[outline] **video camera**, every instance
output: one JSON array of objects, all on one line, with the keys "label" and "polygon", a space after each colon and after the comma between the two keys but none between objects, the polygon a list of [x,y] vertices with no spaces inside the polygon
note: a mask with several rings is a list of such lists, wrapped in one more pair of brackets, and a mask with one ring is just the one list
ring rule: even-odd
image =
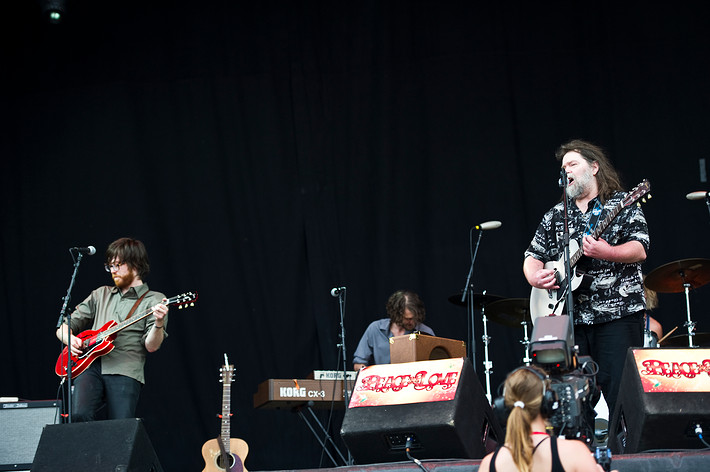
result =
[{"label": "video camera", "polygon": [[535,322],[530,347],[533,364],[545,370],[550,380],[550,387],[557,395],[558,403],[547,420],[558,437],[583,440],[590,448],[594,438],[596,413],[593,407],[599,399],[600,394],[596,384],[597,365],[589,356],[579,356],[573,341],[572,323],[567,315],[538,317]]}]

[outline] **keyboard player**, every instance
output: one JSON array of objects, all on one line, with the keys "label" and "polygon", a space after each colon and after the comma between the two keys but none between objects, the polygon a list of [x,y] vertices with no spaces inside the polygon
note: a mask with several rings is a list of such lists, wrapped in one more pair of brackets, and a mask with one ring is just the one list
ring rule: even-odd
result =
[{"label": "keyboard player", "polygon": [[353,364],[355,372],[366,366],[376,364],[390,364],[390,349],[389,338],[417,332],[435,336],[434,331],[423,323],[425,316],[425,305],[417,294],[408,290],[398,290],[391,295],[386,304],[386,311],[389,318],[385,318],[374,321],[369,325],[362,337],[354,354]]}]

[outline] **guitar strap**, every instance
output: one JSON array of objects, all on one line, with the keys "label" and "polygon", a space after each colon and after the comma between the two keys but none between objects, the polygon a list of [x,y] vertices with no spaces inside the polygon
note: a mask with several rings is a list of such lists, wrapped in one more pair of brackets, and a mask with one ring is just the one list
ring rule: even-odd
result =
[{"label": "guitar strap", "polygon": [[597,200],[593,209],[592,210],[589,222],[587,223],[586,228],[584,232],[584,236],[592,234],[601,216],[603,208],[599,200]]},{"label": "guitar strap", "polygon": [[132,307],[130,311],[126,317],[124,321],[128,319],[132,316],[139,305],[143,299],[148,293],[148,291],[146,291],[143,295],[138,298]]}]

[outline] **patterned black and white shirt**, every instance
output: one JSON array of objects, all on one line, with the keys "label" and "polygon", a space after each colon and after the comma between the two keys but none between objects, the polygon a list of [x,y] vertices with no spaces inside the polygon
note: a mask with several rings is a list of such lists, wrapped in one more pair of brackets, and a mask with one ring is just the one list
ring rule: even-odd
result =
[{"label": "patterned black and white shirt", "polygon": [[[598,324],[618,319],[645,310],[645,301],[641,263],[626,264],[582,257],[575,267],[584,269],[593,279],[590,287],[585,290],[581,288],[574,292],[575,297],[574,324]],[[535,233],[534,237],[525,253],[525,257],[531,256],[545,263],[563,258],[564,205],[561,201],[545,214]],[[626,206],[599,236],[613,246],[632,241],[639,241],[648,253],[650,242],[646,220],[640,207],[636,205]],[[582,236],[593,229],[595,221],[602,221],[607,214],[622,201],[627,194],[623,192],[617,192],[603,204],[596,197],[588,203],[588,210],[585,214],[574,204],[569,205],[570,213],[570,238],[577,241],[581,247]],[[601,209],[601,216],[592,216]]]}]

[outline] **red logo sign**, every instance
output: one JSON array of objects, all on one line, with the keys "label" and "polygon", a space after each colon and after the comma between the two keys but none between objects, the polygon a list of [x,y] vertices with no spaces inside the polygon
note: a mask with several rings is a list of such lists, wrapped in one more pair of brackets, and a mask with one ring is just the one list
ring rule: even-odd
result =
[{"label": "red logo sign", "polygon": [[645,392],[710,392],[710,350],[702,349],[639,349],[633,351],[640,378]]},{"label": "red logo sign", "polygon": [[457,389],[463,365],[463,358],[448,359],[394,364],[385,364],[369,366],[359,372],[349,406],[350,408],[365,406],[390,405],[453,400]]}]

